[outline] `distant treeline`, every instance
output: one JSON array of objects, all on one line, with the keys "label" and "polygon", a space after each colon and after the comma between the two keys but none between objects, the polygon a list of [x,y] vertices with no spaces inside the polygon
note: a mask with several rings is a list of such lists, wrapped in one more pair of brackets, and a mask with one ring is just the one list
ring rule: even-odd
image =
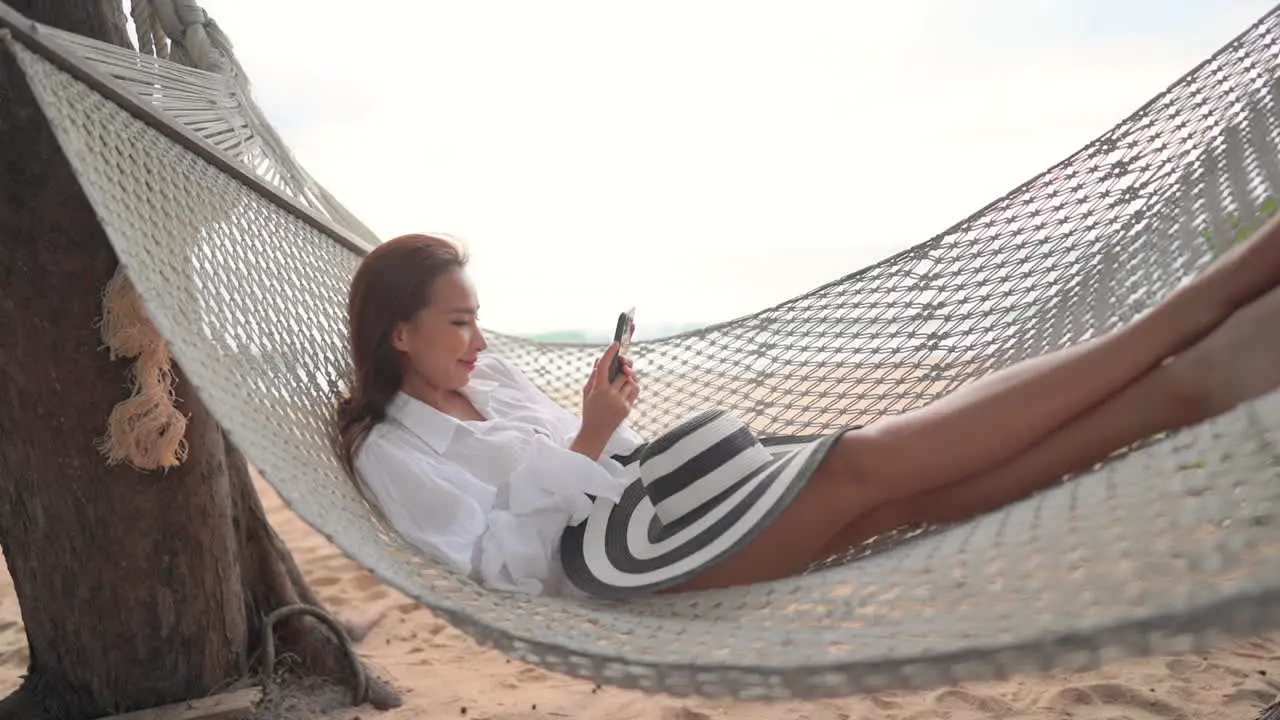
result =
[{"label": "distant treeline", "polygon": [[[611,333],[607,331],[558,330],[527,335],[529,339],[542,342],[575,343],[586,343],[607,344],[611,339]],[[669,336],[704,327],[706,323],[688,323],[677,325],[661,325],[656,328],[639,329],[637,340],[649,340]]]}]

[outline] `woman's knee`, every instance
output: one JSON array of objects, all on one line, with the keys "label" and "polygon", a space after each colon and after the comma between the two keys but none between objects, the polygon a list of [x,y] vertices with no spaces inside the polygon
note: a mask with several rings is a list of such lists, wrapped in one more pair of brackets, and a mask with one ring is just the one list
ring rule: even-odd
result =
[{"label": "woman's knee", "polygon": [[743,548],[708,568],[692,579],[670,590],[676,592],[706,589],[779,579],[802,572],[823,547],[839,534],[858,510],[848,480],[841,476],[834,463],[823,461],[799,493],[769,526]]},{"label": "woman's knee", "polygon": [[889,447],[890,443],[873,425],[851,430],[841,435],[820,468],[830,473],[830,481],[839,487],[832,492],[841,495],[849,505],[851,516],[861,515],[898,497],[894,490],[896,484],[895,473],[902,470],[894,460],[895,452]]},{"label": "woman's knee", "polygon": [[868,472],[858,460],[860,439],[853,436],[860,431],[851,431],[842,436],[814,471],[799,494],[777,518],[747,546],[704,571],[696,577],[667,592],[677,592],[706,589],[782,578],[802,571],[853,522],[873,507],[867,482],[859,474]]}]

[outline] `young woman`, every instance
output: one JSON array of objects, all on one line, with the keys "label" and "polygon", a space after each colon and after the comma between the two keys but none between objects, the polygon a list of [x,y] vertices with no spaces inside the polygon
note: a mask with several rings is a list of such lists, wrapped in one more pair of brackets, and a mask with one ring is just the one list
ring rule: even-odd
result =
[{"label": "young woman", "polygon": [[624,422],[641,389],[629,360],[613,382],[607,371],[617,347],[609,347],[586,378],[581,418],[550,400],[510,363],[489,353],[477,320],[479,303],[457,246],[427,235],[405,235],[378,246],[363,260],[350,287],[349,314],[353,376],[351,394],[340,411],[338,434],[341,456],[369,498],[408,540],[491,588],[536,594],[582,594],[615,597],[720,587],[782,578],[875,535],[909,523],[958,521],[1015,502],[1148,436],[1203,421],[1280,387],[1280,223],[1273,221],[1138,319],[1103,336],[995,372],[927,406],[818,438],[762,445],[733,417],[710,408],[647,443]]}]

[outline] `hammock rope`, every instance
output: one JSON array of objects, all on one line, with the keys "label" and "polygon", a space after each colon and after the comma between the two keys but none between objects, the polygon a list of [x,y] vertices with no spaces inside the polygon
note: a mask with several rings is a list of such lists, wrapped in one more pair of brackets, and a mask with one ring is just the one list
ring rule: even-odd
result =
[{"label": "hammock rope", "polygon": [[[480,641],[543,668],[608,684],[683,695],[816,698],[1000,677],[1028,670],[1090,667],[1122,655],[1189,651],[1223,635],[1280,628],[1280,394],[1272,394],[1201,425],[1154,439],[1049,491],[968,522],[886,542],[800,577],[747,587],[613,603],[492,593],[425,556],[376,520],[340,468],[329,442],[331,407],[347,371],[344,312],[347,285],[367,241],[305,193],[293,192],[283,150],[269,141],[240,81],[37,27],[0,4],[6,40],[155,326],[217,420],[295,512],[371,572]],[[919,406],[997,368],[1095,336],[1133,318],[1274,212],[1280,188],[1280,9],[1272,11],[1165,91],[1089,145],[932,239],[784,303],[733,321],[632,346],[648,394],[635,423],[647,434],[708,403],[732,410],[764,435],[818,432]],[[564,405],[576,408],[581,374],[599,347],[540,343],[496,333],[489,342]]]}]

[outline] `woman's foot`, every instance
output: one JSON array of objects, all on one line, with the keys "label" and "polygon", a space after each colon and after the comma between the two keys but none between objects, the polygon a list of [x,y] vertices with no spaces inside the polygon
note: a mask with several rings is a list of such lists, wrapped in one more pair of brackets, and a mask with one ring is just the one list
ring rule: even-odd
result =
[{"label": "woman's foot", "polygon": [[1117,451],[1152,435],[1197,424],[1280,388],[1280,288],[1276,288],[1232,314],[1202,340],[1112,396],[993,469],[879,504],[851,519],[848,525],[811,557],[818,563],[877,535],[911,523],[952,523],[1004,506],[1058,482],[1063,476],[1089,468]]},{"label": "woman's foot", "polygon": [[1174,392],[1185,395],[1191,408],[1201,417],[1211,417],[1228,411],[1240,404],[1280,388],[1280,287],[1276,287],[1252,302],[1237,310],[1202,340],[1170,360],[1167,369],[1172,379]]}]

